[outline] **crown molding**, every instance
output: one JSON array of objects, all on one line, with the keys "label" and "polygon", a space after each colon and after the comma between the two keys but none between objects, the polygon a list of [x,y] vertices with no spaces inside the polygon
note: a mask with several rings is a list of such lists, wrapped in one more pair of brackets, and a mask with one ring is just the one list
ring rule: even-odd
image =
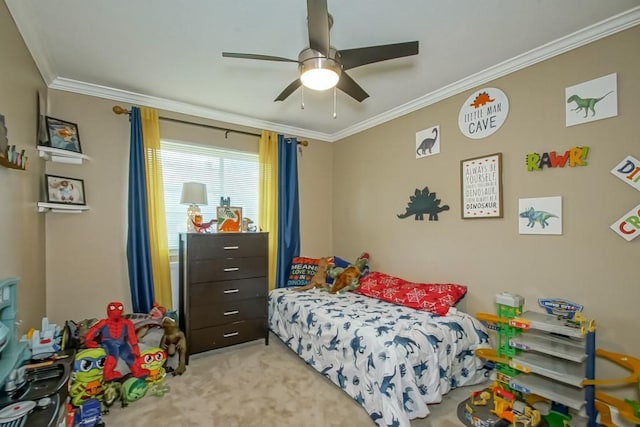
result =
[{"label": "crown molding", "polygon": [[217,110],[188,103],[181,102],[108,87],[59,77],[54,79],[49,88],[98,97],[140,106],[144,106],[223,122],[243,126],[273,131],[287,135],[294,135],[298,137],[314,139],[324,141],[329,141],[332,135],[328,134],[290,126]]},{"label": "crown molding", "polygon": [[553,57],[640,24],[640,6],[634,8],[536,48],[453,83],[428,94],[347,128],[331,135],[331,142],[339,140],[423,108],[460,93]]}]

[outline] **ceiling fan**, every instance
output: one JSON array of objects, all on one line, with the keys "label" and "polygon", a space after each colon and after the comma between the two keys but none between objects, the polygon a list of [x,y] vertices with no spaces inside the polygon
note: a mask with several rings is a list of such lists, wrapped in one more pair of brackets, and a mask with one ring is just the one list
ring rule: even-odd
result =
[{"label": "ceiling fan", "polygon": [[222,52],[222,57],[298,63],[300,77],[287,86],[274,101],[283,101],[301,85],[316,90],[324,90],[336,87],[356,100],[361,102],[369,96],[345,71],[364,65],[407,56],[416,55],[418,51],[418,41],[407,42],[350,49],[338,50],[330,45],[330,29],[333,23],[332,16],[328,13],[327,0],[307,0],[307,17],[309,40],[309,47],[303,49],[299,54],[297,60],[282,57],[265,55],[227,52]]}]

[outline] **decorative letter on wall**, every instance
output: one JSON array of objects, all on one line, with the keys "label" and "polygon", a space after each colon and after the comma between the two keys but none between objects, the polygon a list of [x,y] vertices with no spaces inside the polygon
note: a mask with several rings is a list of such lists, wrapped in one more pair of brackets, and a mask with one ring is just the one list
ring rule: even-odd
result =
[{"label": "decorative letter on wall", "polygon": [[640,192],[640,161],[632,156],[628,156],[610,171],[617,177],[633,187]]},{"label": "decorative letter on wall", "polygon": [[610,226],[611,229],[626,240],[630,241],[636,238],[640,233],[640,204],[626,214],[615,223]]},{"label": "decorative letter on wall", "polygon": [[542,153],[542,155],[538,153],[528,153],[526,162],[528,171],[542,170],[544,166],[551,168],[561,167],[562,168],[567,164],[571,167],[587,165],[586,159],[589,152],[589,147],[582,146],[584,147],[573,147],[566,151],[561,155],[554,151]]}]

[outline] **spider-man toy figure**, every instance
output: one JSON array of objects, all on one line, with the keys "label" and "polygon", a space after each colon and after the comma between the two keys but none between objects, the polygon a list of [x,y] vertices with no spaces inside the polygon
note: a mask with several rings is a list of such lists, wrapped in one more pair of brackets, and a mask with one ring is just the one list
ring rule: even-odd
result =
[{"label": "spider-man toy figure", "polygon": [[[112,302],[107,305],[107,312],[108,318],[101,320],[92,327],[85,335],[85,347],[90,348],[103,347],[107,353],[104,368],[104,381],[110,381],[122,377],[121,373],[115,369],[117,364],[118,358],[122,358],[126,362],[134,376],[140,378],[144,378],[149,375],[149,371],[141,367],[139,357],[140,355],[138,343],[133,324],[130,320],[122,317],[123,309],[123,304],[119,302]],[[95,340],[98,333],[100,336],[100,344]]]}]

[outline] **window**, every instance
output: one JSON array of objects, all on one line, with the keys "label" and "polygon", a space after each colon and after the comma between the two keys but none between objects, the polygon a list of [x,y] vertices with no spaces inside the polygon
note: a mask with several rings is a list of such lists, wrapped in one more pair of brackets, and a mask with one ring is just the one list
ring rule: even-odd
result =
[{"label": "window", "polygon": [[258,154],[180,142],[161,140],[161,148],[168,244],[171,250],[177,250],[179,243],[178,234],[186,231],[186,216],[187,206],[180,204],[182,184],[190,181],[206,183],[207,189],[208,206],[200,206],[204,223],[216,217],[216,207],[220,205],[220,197],[230,197],[231,206],[243,207],[243,217],[248,217],[259,225],[258,210],[258,179],[259,173]]}]

